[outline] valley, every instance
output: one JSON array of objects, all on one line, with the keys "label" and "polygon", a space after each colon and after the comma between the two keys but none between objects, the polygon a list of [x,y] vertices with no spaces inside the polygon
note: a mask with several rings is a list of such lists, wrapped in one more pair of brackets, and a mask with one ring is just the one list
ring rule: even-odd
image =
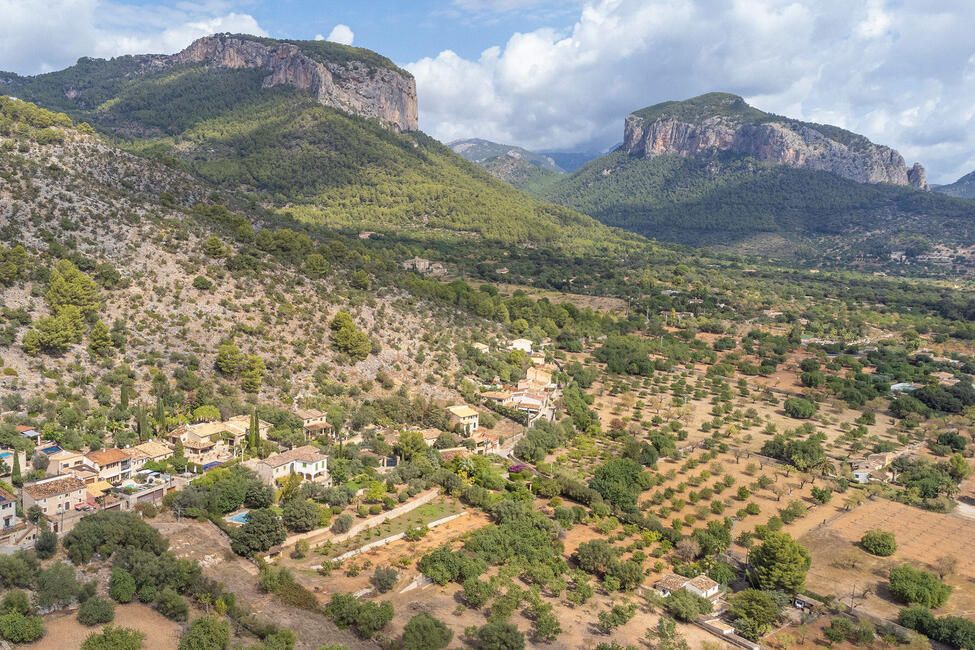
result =
[{"label": "valley", "polygon": [[[970,548],[975,425],[975,288],[970,277],[971,202],[926,191],[920,169],[853,133],[764,113],[725,93],[658,105],[630,115],[623,147],[567,173],[553,158],[483,140],[464,141],[478,164],[509,175],[507,184],[417,129],[413,76],[375,52],[331,43],[221,34],[203,38],[179,53],[82,60],[67,70],[7,79],[0,114],[0,638],[16,647],[313,650],[348,648],[641,648],[973,647],[975,626]],[[789,164],[780,142],[808,148],[805,164]]]}]

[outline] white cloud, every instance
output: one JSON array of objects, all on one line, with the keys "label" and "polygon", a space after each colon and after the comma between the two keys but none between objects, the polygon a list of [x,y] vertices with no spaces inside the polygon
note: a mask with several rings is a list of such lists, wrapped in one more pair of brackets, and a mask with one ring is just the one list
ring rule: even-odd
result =
[{"label": "white cloud", "polygon": [[[620,141],[625,114],[658,101],[681,99],[714,90],[736,92],[764,110],[846,127],[899,150],[909,161],[922,160],[934,182],[948,182],[975,168],[975,44],[969,36],[975,18],[975,4],[961,0],[947,0],[934,6],[925,0],[870,0],[861,4],[841,0],[589,0],[569,30],[545,29],[513,34],[506,42],[485,50],[477,59],[465,59],[450,50],[406,65],[418,81],[421,128],[443,140],[476,136],[539,149],[599,148]],[[512,0],[453,0],[457,6],[471,10],[505,10],[519,4]]]},{"label": "white cloud", "polygon": [[331,31],[325,40],[347,45],[352,45],[354,38],[354,34],[350,27],[344,24],[337,24]]},{"label": "white cloud", "polygon": [[148,53],[172,53],[184,48],[197,38],[216,32],[230,32],[266,35],[265,31],[251,15],[232,11],[232,5],[218,0],[194,4],[179,3],[171,7],[133,5],[96,0],[48,0],[40,10],[36,3],[20,0],[0,0],[0,63],[0,69],[29,74],[59,69],[72,64],[81,56],[111,57],[125,54]]}]

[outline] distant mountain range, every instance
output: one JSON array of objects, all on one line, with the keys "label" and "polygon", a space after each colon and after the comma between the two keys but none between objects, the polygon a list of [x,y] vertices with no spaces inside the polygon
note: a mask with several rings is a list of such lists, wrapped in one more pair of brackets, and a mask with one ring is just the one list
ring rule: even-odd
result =
[{"label": "distant mountain range", "polygon": [[933,187],[933,191],[957,197],[966,198],[975,198],[975,170],[955,182],[950,184]]},{"label": "distant mountain range", "polygon": [[772,255],[817,254],[850,261],[864,258],[887,259],[891,252],[905,249],[924,250],[941,245],[949,249],[970,245],[975,235],[975,203],[944,195],[966,196],[975,177],[929,192],[923,167],[918,163],[908,166],[897,151],[835,126],[811,123],[767,113],[750,106],[740,97],[724,93],[711,93],[687,100],[667,102],[636,111],[625,118],[623,144],[611,153],[593,160],[568,175],[528,173],[513,166],[499,166],[495,160],[480,163],[489,171],[536,197],[579,210],[605,223],[658,239],[700,246],[719,246]]},{"label": "distant mountain range", "polygon": [[544,154],[529,151],[521,147],[501,144],[478,138],[456,140],[448,143],[447,146],[468,160],[475,163],[480,164],[500,156],[506,156],[516,160],[521,160],[545,170],[560,173],[566,173],[564,169],[558,165],[552,157]]}]

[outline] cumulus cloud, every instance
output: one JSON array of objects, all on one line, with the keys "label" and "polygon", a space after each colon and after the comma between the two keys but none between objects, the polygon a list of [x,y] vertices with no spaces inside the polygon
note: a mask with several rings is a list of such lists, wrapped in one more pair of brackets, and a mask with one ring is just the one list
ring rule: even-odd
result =
[{"label": "cumulus cloud", "polygon": [[[621,140],[623,118],[629,112],[654,103],[719,90],[741,94],[752,104],[771,112],[842,126],[899,149],[908,161],[922,160],[934,182],[948,182],[975,168],[975,44],[969,36],[975,18],[975,5],[961,0],[932,4],[924,0],[869,0],[860,4],[841,0],[591,0],[582,7],[574,24],[568,29],[545,28],[511,35],[506,42],[486,49],[476,58],[464,58],[450,50],[406,65],[418,80],[421,128],[444,140],[476,136],[537,149],[599,149]],[[513,3],[506,0],[454,0],[468,9],[505,8]]]},{"label": "cumulus cloud", "polygon": [[0,59],[0,68],[24,74],[33,74],[62,68],[72,64],[81,56],[109,57],[137,53],[173,53],[185,47],[198,38],[214,32],[230,32],[266,35],[265,31],[251,15],[233,11],[230,4],[217,0],[195,4],[181,3],[171,7],[134,5],[96,0],[47,0],[42,10],[34,3],[21,0],[0,0]]},{"label": "cumulus cloud", "polygon": [[350,27],[344,24],[337,24],[331,31],[325,40],[347,45],[352,45],[354,38],[354,34]]}]

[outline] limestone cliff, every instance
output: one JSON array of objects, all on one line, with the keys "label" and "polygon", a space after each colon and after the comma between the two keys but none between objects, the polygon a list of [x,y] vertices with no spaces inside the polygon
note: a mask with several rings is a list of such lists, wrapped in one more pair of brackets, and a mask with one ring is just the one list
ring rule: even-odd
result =
[{"label": "limestone cliff", "polygon": [[753,157],[766,162],[826,171],[862,183],[890,183],[927,189],[924,169],[918,162],[909,170],[902,156],[891,148],[873,143],[864,137],[835,127],[802,122],[762,112],[749,106],[742,98],[722,93],[712,93],[682,102],[669,102],[652,106],[626,116],[623,149],[633,156],[651,157],[664,154],[677,154],[685,156],[702,156],[723,152]]},{"label": "limestone cliff", "polygon": [[[268,72],[262,83],[265,88],[288,85],[313,92],[321,104],[342,110],[365,118],[376,119],[403,131],[412,131],[418,128],[417,92],[414,78],[385,59],[368,51],[322,42],[280,41],[225,34],[218,34],[201,38],[176,55],[151,57],[145,66],[148,71],[182,64],[202,64],[215,69],[260,69]],[[323,47],[335,48],[339,56],[330,55]],[[360,52],[366,55],[360,59],[355,55]]]}]

